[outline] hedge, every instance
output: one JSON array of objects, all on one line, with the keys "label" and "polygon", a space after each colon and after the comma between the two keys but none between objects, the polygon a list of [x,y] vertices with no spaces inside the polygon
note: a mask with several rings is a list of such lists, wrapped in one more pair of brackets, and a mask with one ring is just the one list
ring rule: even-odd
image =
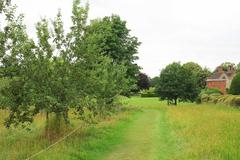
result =
[{"label": "hedge", "polygon": [[153,87],[151,87],[147,90],[142,90],[140,93],[141,97],[157,97],[157,95],[155,91],[155,88]]}]

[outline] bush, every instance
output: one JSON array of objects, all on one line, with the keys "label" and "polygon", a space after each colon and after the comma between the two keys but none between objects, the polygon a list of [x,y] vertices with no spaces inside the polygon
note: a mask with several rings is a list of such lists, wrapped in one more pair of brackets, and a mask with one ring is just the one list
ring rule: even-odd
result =
[{"label": "bush", "polygon": [[207,89],[203,89],[197,98],[196,101],[197,104],[206,103],[210,101],[216,101],[214,96],[218,96],[222,95],[222,93],[219,89],[215,88],[211,88],[213,89],[205,88]]},{"label": "bush", "polygon": [[202,94],[201,93],[200,98],[201,103],[206,103],[221,104],[229,106],[240,107],[240,96],[236,95],[226,95],[212,94],[210,95],[206,94]]},{"label": "bush", "polygon": [[157,97],[157,95],[155,91],[155,88],[154,87],[150,87],[148,90],[144,90],[140,92],[141,97]]},{"label": "bush", "polygon": [[208,88],[203,90],[202,90],[201,94],[205,94],[210,95],[215,94],[222,95],[222,92],[217,88],[210,88],[212,89]]},{"label": "bush", "polygon": [[234,101],[235,101],[235,106],[240,107],[240,97],[236,97]]},{"label": "bush", "polygon": [[201,94],[200,97],[202,103],[207,103],[209,100],[209,95],[205,94]]},{"label": "bush", "polygon": [[240,73],[238,73],[234,78],[232,81],[231,86],[229,92],[231,94],[236,95],[240,95]]}]

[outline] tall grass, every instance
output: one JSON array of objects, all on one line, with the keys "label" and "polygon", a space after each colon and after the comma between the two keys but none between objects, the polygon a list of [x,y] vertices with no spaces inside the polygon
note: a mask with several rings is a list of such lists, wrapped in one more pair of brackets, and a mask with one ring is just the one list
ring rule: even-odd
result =
[{"label": "tall grass", "polygon": [[174,132],[179,144],[180,154],[174,159],[199,160],[203,159],[220,160],[236,160],[240,159],[240,111],[236,109],[230,108],[225,106],[209,105],[201,105],[189,104],[187,105],[182,105],[178,107],[169,107],[168,112],[169,120],[171,124],[171,127]]},{"label": "tall grass", "polygon": [[177,106],[166,106],[167,103],[156,98],[143,98],[135,97],[129,100],[131,105],[136,107],[143,108],[152,108],[159,109],[163,108],[166,113],[167,118],[170,129],[168,133],[163,133],[173,135],[174,143],[176,148],[175,149],[176,153],[167,159],[186,160],[240,160],[240,110],[238,109],[222,105],[218,105],[210,104],[199,105],[191,103],[181,103]]},{"label": "tall grass", "polygon": [[22,160],[27,158],[31,156],[52,144],[57,141],[77,127],[84,126],[72,135],[56,145],[50,149],[35,157],[34,159],[42,159],[40,160],[49,159],[60,159],[65,160],[69,159],[88,160],[94,160],[102,155],[109,150],[111,150],[111,148],[114,144],[118,144],[121,139],[124,130],[135,117],[131,115],[136,115],[137,112],[132,110],[127,110],[119,112],[112,116],[104,119],[98,119],[100,123],[89,125],[71,116],[71,127],[61,130],[61,134],[60,134],[55,137],[47,138],[49,137],[44,136],[45,132],[45,115],[38,115],[36,118],[34,123],[28,128],[32,129],[29,131],[19,128],[6,129],[3,125],[3,120],[6,115],[6,111],[0,111],[0,130],[0,160]]},{"label": "tall grass", "polygon": [[[72,116],[71,117],[72,126],[63,131],[63,135],[59,135],[51,141],[47,138],[43,136],[45,124],[45,115],[39,115],[36,119],[34,123],[30,126],[31,130],[27,131],[22,129],[12,129],[8,130],[2,125],[3,119],[7,116],[7,111],[0,111],[0,159],[19,160],[24,159],[45,148],[56,141],[64,135],[70,132],[80,125],[85,126],[66,139],[49,150],[33,159],[45,160],[50,159],[69,160],[91,160],[102,159],[115,148],[116,145],[121,144],[126,137],[126,131],[133,126],[135,120],[141,118],[142,112],[137,111],[142,108],[146,111],[149,109],[157,114],[161,114],[168,127],[159,123],[160,135],[160,139],[159,144],[167,150],[162,151],[161,146],[158,153],[162,159],[189,160],[236,160],[240,159],[240,110],[226,106],[214,105],[198,105],[190,103],[183,103],[178,106],[167,106],[165,102],[159,101],[158,98],[143,98],[136,97],[129,99],[125,99],[125,105],[129,104],[127,109],[105,119],[99,119],[99,123],[94,125],[87,125]],[[167,152],[172,153],[164,156]],[[142,131],[143,133],[148,131]]]}]

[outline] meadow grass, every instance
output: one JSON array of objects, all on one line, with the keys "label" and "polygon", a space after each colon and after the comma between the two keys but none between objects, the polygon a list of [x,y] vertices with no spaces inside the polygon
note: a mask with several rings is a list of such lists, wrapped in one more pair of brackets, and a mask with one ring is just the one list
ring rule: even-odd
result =
[{"label": "meadow grass", "polygon": [[168,111],[168,115],[172,130],[174,131],[176,137],[179,141],[178,143],[179,145],[180,153],[175,159],[198,160],[202,159],[219,160],[236,160],[240,159],[240,110],[224,106],[212,105],[207,104],[203,105],[187,104],[189,105],[181,105],[177,107],[169,107]]},{"label": "meadow grass", "polygon": [[171,143],[174,143],[175,151],[179,151],[167,158],[169,159],[184,160],[236,160],[240,159],[240,110],[238,109],[222,105],[206,104],[199,105],[192,103],[181,103],[177,106],[166,106],[166,102],[159,101],[159,98],[141,98],[135,97],[130,100],[131,105],[147,108],[147,107],[154,108],[164,108],[166,113],[167,119],[170,129],[167,133],[163,133],[172,135],[172,139]]},{"label": "meadow grass", "polygon": [[37,115],[34,123],[30,126],[31,130],[29,131],[22,129],[6,129],[3,125],[3,119],[7,116],[7,111],[0,111],[0,160],[10,159],[11,160],[18,160],[25,159],[50,145],[74,129],[79,126],[84,126],[72,135],[52,148],[42,153],[33,159],[46,160],[50,159],[67,160],[120,160],[131,157],[146,160],[236,160],[240,159],[240,110],[225,106],[204,104],[198,105],[191,103],[181,103],[177,106],[167,106],[165,101],[161,101],[157,98],[146,98],[135,97],[128,99],[124,99],[124,105],[129,107],[125,110],[117,113],[92,125],[88,125],[71,116],[71,127],[66,129],[61,135],[52,140],[43,136],[45,124],[45,115]]},{"label": "meadow grass", "polygon": [[124,131],[131,123],[138,114],[139,112],[135,110],[129,110],[127,109],[109,117],[101,120],[99,123],[90,125],[86,124],[79,120],[72,118],[71,117],[72,127],[65,131],[53,140],[51,140],[43,136],[44,132],[45,122],[45,116],[41,115],[37,116],[34,123],[30,126],[31,130],[29,131],[20,128],[14,129],[6,129],[3,125],[3,119],[6,117],[7,113],[6,111],[0,111],[0,119],[1,123],[0,128],[0,160],[20,160],[25,159],[47,147],[55,142],[78,126],[82,126],[83,127],[66,139],[50,149],[33,158],[34,159],[45,160],[52,159],[73,160],[71,159],[82,160],[95,160],[97,156],[100,158],[105,152],[110,151],[112,147],[116,144],[121,143],[121,137]]}]

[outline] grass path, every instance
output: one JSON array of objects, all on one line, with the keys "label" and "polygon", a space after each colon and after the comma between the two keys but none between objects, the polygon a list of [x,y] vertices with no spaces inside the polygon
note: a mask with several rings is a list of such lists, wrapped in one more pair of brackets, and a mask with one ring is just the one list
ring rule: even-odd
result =
[{"label": "grass path", "polygon": [[169,140],[171,140],[170,133],[169,135],[169,130],[166,119],[165,110],[163,109],[143,109],[142,114],[132,124],[126,132],[124,137],[124,142],[116,147],[113,151],[103,158],[105,160],[152,160],[167,159],[170,155],[174,148],[172,144]]}]

